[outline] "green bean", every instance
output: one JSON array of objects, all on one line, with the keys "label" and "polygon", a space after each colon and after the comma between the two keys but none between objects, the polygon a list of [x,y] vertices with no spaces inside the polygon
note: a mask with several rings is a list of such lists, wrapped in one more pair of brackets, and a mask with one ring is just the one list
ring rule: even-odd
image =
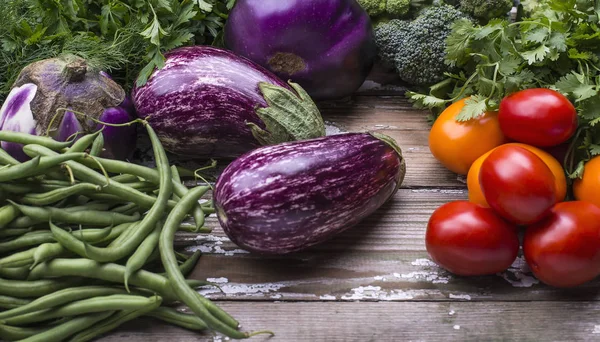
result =
[{"label": "green bean", "polygon": [[34,247],[25,251],[14,253],[10,255],[0,259],[0,267],[19,267],[29,265],[34,262],[34,255],[38,247]]},{"label": "green bean", "polygon": [[102,229],[90,229],[74,230],[71,234],[78,239],[89,243],[94,244],[104,240],[109,237],[113,229],[113,225]]},{"label": "green bean", "polygon": [[105,211],[109,209],[110,205],[106,203],[95,202],[86,203],[86,204],[65,208],[64,210],[71,213],[76,212],[89,210],[96,211]]},{"label": "green bean", "polygon": [[203,296],[197,296],[197,292],[189,287],[180,271],[178,266],[175,252],[173,248],[174,236],[179,226],[187,214],[197,202],[209,189],[208,187],[198,187],[191,190],[183,196],[178,204],[171,212],[168,216],[160,236],[159,245],[163,265],[167,273],[170,285],[179,299],[184,303],[212,329],[222,333],[232,338],[247,338],[249,334],[236,330],[239,325],[237,321],[218,308],[208,300],[202,300]]},{"label": "green bean", "polygon": [[39,334],[49,329],[49,327],[15,327],[7,325],[0,325],[0,338],[4,341],[15,341],[25,339],[34,335]]},{"label": "green bean", "polygon": [[0,208],[0,228],[4,228],[7,224],[14,220],[19,214],[19,211],[12,205],[8,204]]},{"label": "green bean", "polygon": [[114,311],[106,311],[104,312],[96,313],[73,318],[73,319],[61,324],[41,333],[22,340],[20,342],[60,342],[80,331],[84,330],[100,321],[101,321],[114,314]]},{"label": "green bean", "polygon": [[111,211],[120,213],[130,215],[140,210],[140,208],[134,203],[128,203],[121,206],[111,209]]},{"label": "green bean", "polygon": [[130,235],[134,233],[138,224],[137,222],[133,224],[126,230],[109,244],[109,247],[116,247],[120,246],[123,242],[127,240]]},{"label": "green bean", "polygon": [[[73,276],[97,279],[115,283],[123,283],[125,268],[124,266],[112,263],[101,263],[88,259],[66,259],[58,258],[40,264],[34,267],[30,272],[29,279],[33,280],[51,277],[60,277]],[[135,286],[146,288],[159,294],[164,297],[170,297],[171,290],[165,277],[149,272],[143,270],[139,270],[130,276],[129,283]]]},{"label": "green bean", "polygon": [[63,247],[60,243],[44,243],[37,247],[34,252],[32,257],[31,270],[37,265],[43,262],[59,257],[64,256],[70,252]]},{"label": "green bean", "polygon": [[101,187],[100,186],[88,183],[80,183],[64,188],[62,188],[51,191],[45,193],[31,194],[24,196],[19,201],[24,204],[39,206],[46,206],[72,196],[75,195],[87,192],[100,191]]},{"label": "green bean", "polygon": [[87,157],[85,153],[69,153],[58,155],[38,158],[37,156],[31,160],[18,165],[10,166],[4,169],[0,169],[0,182],[5,182],[7,181],[25,178],[39,174],[44,174],[49,169],[53,167],[66,162]]},{"label": "green bean", "polygon": [[153,183],[145,181],[136,181],[138,182],[125,183],[121,183],[124,185],[138,190],[142,189],[143,190],[148,189],[152,189],[152,190],[156,189],[156,185]]},{"label": "green bean", "polygon": [[[173,180],[173,181],[176,185],[177,183],[181,184],[182,183],[178,169],[174,164],[172,167],[171,165],[171,172]],[[180,198],[175,192],[173,195],[173,200],[178,201]]]},{"label": "green bean", "polygon": [[114,240],[118,238],[124,233],[130,230],[136,223],[136,222],[132,223],[125,223],[114,227],[106,238],[102,240],[97,242],[96,244],[101,244],[114,241]]},{"label": "green bean", "polygon": [[27,233],[12,240],[6,241],[0,243],[0,254],[2,254],[14,251],[28,247],[38,246],[44,243],[53,242],[55,241],[53,234],[51,232],[43,231],[37,231]]},{"label": "green bean", "polygon": [[15,229],[6,229],[0,230],[0,238],[11,237],[20,236],[32,231],[32,229],[30,228],[17,228]]},{"label": "green bean", "polygon": [[90,155],[93,156],[98,156],[102,153],[104,145],[104,138],[103,134],[99,134],[95,139],[90,150]]},{"label": "green bean", "polygon": [[51,207],[35,207],[16,204],[10,200],[9,202],[17,207],[23,214],[36,220],[44,222],[52,219],[54,222],[69,223],[84,225],[115,225],[128,222],[134,222],[138,220],[140,216],[139,214],[131,216],[123,215],[119,213],[90,210],[71,212],[64,209],[60,209]]},{"label": "green bean", "polygon": [[115,287],[99,286],[81,286],[60,290],[50,294],[43,296],[23,305],[7,311],[0,312],[0,320],[51,308],[80,300],[94,297],[114,295],[117,294],[126,294],[124,290]]},{"label": "green bean", "polygon": [[40,184],[47,185],[54,185],[64,187],[68,187],[72,185],[69,181],[60,180],[48,179],[43,179],[40,183]]},{"label": "green bean", "polygon": [[10,155],[7,152],[0,148],[0,164],[7,165],[16,165],[20,164],[20,162]]},{"label": "green bean", "polygon": [[201,256],[202,255],[200,251],[196,251],[193,255],[182,263],[179,267],[180,271],[184,277],[185,277],[191,273],[194,269],[198,261]]},{"label": "green bean", "polygon": [[14,143],[25,144],[38,144],[44,146],[53,150],[59,151],[71,145],[71,142],[60,142],[48,137],[34,135],[30,134],[5,130],[0,132],[0,141],[10,142]]},{"label": "green bean", "polygon": [[31,281],[31,280],[24,281],[18,280],[14,280],[0,279],[0,295],[10,296],[14,297],[23,298],[40,297],[64,288],[71,287],[79,283],[80,279],[47,279]]},{"label": "green bean", "polygon": [[[95,158],[107,172],[132,174],[155,184],[159,184],[160,180],[159,174],[157,170],[139,165],[128,163],[123,161],[101,158]],[[196,206],[192,214],[195,220],[198,229],[204,224],[204,214],[200,206]],[[173,180],[174,192],[178,197],[181,197],[190,190],[183,184]],[[81,163],[90,168],[99,169],[98,165],[92,161],[88,160],[82,160]],[[178,169],[181,175],[184,169],[180,168]],[[189,175],[193,177],[193,172]],[[170,204],[169,208],[173,208]]]},{"label": "green bean", "polygon": [[14,194],[27,194],[36,192],[38,189],[38,187],[31,184],[19,184],[3,183],[1,184],[0,185],[0,189],[6,192]]},{"label": "green bean", "polygon": [[160,222],[155,225],[155,229],[149,234],[137,248],[135,251],[128,259],[125,266],[124,283],[126,289],[129,290],[128,281],[130,275],[143,267],[148,259],[152,254],[155,249],[158,245],[158,241],[162,227]]},{"label": "green bean", "polygon": [[86,196],[94,200],[99,201],[115,204],[126,203],[127,201],[116,195],[113,195],[105,193],[87,193]]},{"label": "green bean", "polygon": [[110,178],[113,181],[123,183],[127,183],[140,181],[139,177],[129,174],[121,174]]},{"label": "green bean", "polygon": [[29,266],[27,265],[25,266],[10,268],[0,267],[0,277],[8,279],[17,280],[26,280],[29,274]]},{"label": "green bean", "polygon": [[187,329],[195,331],[199,331],[204,330],[207,328],[206,324],[200,318],[195,315],[187,314],[178,311],[173,308],[167,307],[159,307],[145,315],[146,316],[153,317],[162,321]]},{"label": "green bean", "polygon": [[[36,225],[37,224],[44,223],[48,221],[47,219],[41,220],[37,219],[37,220],[27,216],[23,216],[18,218],[9,224],[8,227],[13,228],[28,228]],[[63,208],[64,211],[70,213],[74,213],[87,210],[100,211],[104,211],[109,209],[110,205],[103,203],[89,203],[82,206],[78,206],[66,208]]]},{"label": "green bean", "polygon": [[[100,262],[113,262],[124,258],[132,254],[155,228],[156,224],[163,216],[167,208],[167,204],[172,194],[172,181],[167,158],[164,150],[152,128],[148,125],[146,125],[152,143],[160,174],[160,193],[155,203],[142,220],[136,227],[135,233],[131,234],[118,245],[105,248],[99,248],[94,246],[90,246],[75,240],[73,237],[62,233],[54,229],[51,230],[55,235],[56,239],[66,248],[81,256],[87,257]],[[126,272],[125,283],[127,286],[127,279],[130,273]]]},{"label": "green bean", "polygon": [[28,299],[17,298],[8,296],[0,295],[0,308],[7,309],[13,309],[21,306],[26,305],[32,301]]},{"label": "green bean", "polygon": [[0,182],[4,182],[17,179],[23,178],[22,176],[34,173],[37,169],[40,164],[41,158],[40,156],[36,156],[36,157],[24,163],[16,165],[11,165],[7,167],[0,168]]},{"label": "green bean", "polygon": [[[75,152],[83,152],[89,148],[93,143],[97,136],[100,135],[101,131],[97,131],[93,133],[85,135],[73,143],[71,147],[70,147],[65,151],[66,153]],[[42,144],[36,144],[38,145],[45,146]]]},{"label": "green bean", "polygon": [[103,321],[83,331],[72,337],[69,341],[72,342],[84,342],[89,341],[100,335],[113,330],[125,323],[143,315],[147,314],[160,307],[162,300],[160,297],[154,297],[157,299],[152,303],[134,310],[123,311],[119,312]]},{"label": "green bean", "polygon": [[211,233],[213,229],[208,227],[203,227],[199,229],[196,228],[196,226],[186,225],[187,224],[183,224],[179,226],[178,230],[181,231],[190,233],[203,234],[209,234]]},{"label": "green bean", "polygon": [[[103,192],[121,197],[124,201],[133,202],[144,208],[151,208],[157,199],[117,182],[110,182],[107,184],[106,178],[102,175],[87,167],[80,163],[73,161],[69,161],[64,164],[69,166],[77,177],[84,181],[103,186]],[[57,153],[38,145],[26,145],[24,148],[24,152],[31,155],[36,155],[53,156]],[[176,203],[172,201],[169,202],[169,207],[173,207]],[[135,164],[127,164],[131,166]]]},{"label": "green bean", "polygon": [[47,321],[51,319],[69,316],[74,316],[96,312],[124,310],[135,310],[153,304],[157,301],[143,296],[112,294],[112,295],[89,297],[68,303],[58,307],[53,307],[42,310],[27,313],[20,315],[7,317],[2,320],[5,324],[19,326],[34,323]]}]

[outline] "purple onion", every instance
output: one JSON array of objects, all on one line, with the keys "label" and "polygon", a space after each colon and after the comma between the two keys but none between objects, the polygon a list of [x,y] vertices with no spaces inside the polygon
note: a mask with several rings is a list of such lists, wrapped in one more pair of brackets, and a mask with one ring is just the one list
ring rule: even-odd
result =
[{"label": "purple onion", "polygon": [[[101,156],[106,158],[124,160],[131,158],[135,150],[137,139],[137,125],[125,126],[121,126],[117,127],[98,124],[96,130],[104,128],[103,132],[104,140],[104,149]],[[128,110],[128,104],[124,102],[121,106],[107,109],[99,118],[99,121],[110,124],[124,124],[130,122],[135,119]]]},{"label": "purple onion", "polygon": [[376,55],[376,48],[372,26],[368,15],[355,0],[322,0],[318,1],[298,0],[238,0],[229,16],[225,29],[225,45],[237,54],[248,58],[276,73],[280,78],[298,83],[315,99],[333,99],[349,96],[361,86],[372,68]]},{"label": "purple onion", "polygon": [[405,172],[405,165],[400,149],[392,139],[386,136],[363,133],[349,133],[310,140],[282,144],[260,148],[248,153],[232,162],[219,177],[215,186],[214,201],[220,223],[228,237],[239,246],[252,252],[282,254],[301,250],[324,241],[359,222],[384,204],[397,190],[403,181]]},{"label": "purple onion", "polygon": [[[37,124],[31,111],[31,102],[36,95],[38,89],[36,85],[32,84],[26,84],[19,87],[15,87],[9,94],[0,110],[0,130],[6,130],[24,133],[35,134]],[[19,161],[25,161],[30,158],[22,150],[23,145],[19,144],[2,141],[0,145],[3,149]]]}]

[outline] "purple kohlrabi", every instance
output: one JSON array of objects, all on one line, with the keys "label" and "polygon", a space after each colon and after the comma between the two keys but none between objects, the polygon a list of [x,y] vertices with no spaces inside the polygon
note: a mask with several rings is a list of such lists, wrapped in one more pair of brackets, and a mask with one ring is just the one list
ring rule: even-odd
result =
[{"label": "purple kohlrabi", "polygon": [[[22,70],[0,112],[0,129],[41,135],[45,133],[59,141],[67,141],[76,140],[82,136],[103,128],[104,146],[101,156],[109,158],[126,159],[130,157],[135,149],[136,137],[136,128],[132,126],[117,127],[104,125],[98,122],[110,124],[123,124],[135,119],[135,110],[130,99],[126,97],[123,89],[111,79],[108,74],[88,66],[84,59],[71,55],[34,62]],[[2,142],[2,148],[19,160],[28,160],[19,144]]]}]

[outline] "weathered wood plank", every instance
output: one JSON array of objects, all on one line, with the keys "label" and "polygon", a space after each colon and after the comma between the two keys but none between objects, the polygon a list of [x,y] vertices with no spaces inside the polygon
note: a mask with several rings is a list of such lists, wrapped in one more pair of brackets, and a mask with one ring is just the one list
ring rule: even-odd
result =
[{"label": "weathered wood plank", "polygon": [[189,251],[202,250],[205,254],[191,276],[197,279],[218,281],[224,290],[223,294],[213,288],[202,291],[212,299],[227,300],[299,300],[316,301],[325,299],[337,301],[360,300],[424,301],[444,301],[467,300],[475,301],[530,300],[600,300],[597,288],[600,282],[593,282],[572,291],[563,291],[551,288],[539,283],[533,276],[521,257],[508,271],[497,275],[473,278],[455,277],[429,261],[424,241],[427,222],[432,212],[446,202],[465,199],[467,195],[464,190],[411,190],[403,189],[396,195],[395,199],[359,224],[329,241],[305,251],[285,256],[261,256],[247,253],[233,244],[218,227],[216,219],[209,219],[209,225],[216,228],[212,234],[200,237],[184,234],[178,236],[177,247]]},{"label": "weathered wood plank", "polygon": [[[246,331],[269,329],[275,333],[275,337],[254,336],[250,341],[438,341],[591,341],[600,339],[600,304],[592,302],[567,303],[561,302],[499,303],[328,303],[226,303],[221,306],[239,320]],[[99,341],[126,342],[142,341],[146,342],[163,341],[177,342],[198,341],[224,341],[223,337],[197,333],[170,326],[148,319],[144,319],[129,323]]]}]

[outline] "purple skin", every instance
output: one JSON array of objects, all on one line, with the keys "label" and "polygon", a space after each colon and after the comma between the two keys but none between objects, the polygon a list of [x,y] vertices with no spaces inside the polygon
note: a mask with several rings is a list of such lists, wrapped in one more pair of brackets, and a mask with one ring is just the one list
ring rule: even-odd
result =
[{"label": "purple skin", "polygon": [[[105,126],[103,133],[104,139],[104,149],[100,156],[112,159],[125,160],[131,157],[136,147],[137,135],[135,125],[119,127],[109,126],[98,124],[95,129],[95,132]],[[82,137],[85,133],[76,115],[71,112],[66,112],[59,126],[55,139],[59,141],[66,141],[70,139],[76,140]],[[111,124],[121,124],[133,121],[136,118],[128,112],[131,107],[131,100],[126,99],[120,106],[106,109],[98,119],[99,121]]]},{"label": "purple skin", "polygon": [[376,55],[376,48],[372,26],[368,15],[355,0],[322,0],[318,1],[296,0],[238,0],[228,19],[225,29],[225,45],[237,54],[248,58],[276,73],[283,80],[289,79],[299,84],[316,100],[336,99],[350,95],[360,87],[372,68]]},{"label": "purple skin", "polygon": [[282,254],[301,250],[324,241],[352,226],[375,211],[395,193],[403,180],[405,169],[404,160],[391,146],[367,133],[350,133],[309,140],[263,147],[248,153],[231,163],[223,172],[216,183],[214,199],[219,221],[229,238],[240,247],[252,252],[270,254]]},{"label": "purple skin", "polygon": [[[36,121],[34,120],[30,105],[37,92],[37,86],[33,84],[26,84],[22,86],[14,88],[9,94],[0,111],[0,130],[6,130],[32,134],[36,134]],[[23,151],[22,144],[3,142],[0,145],[3,149],[16,159],[22,162],[30,159]]]},{"label": "purple skin", "polygon": [[156,70],[144,86],[134,89],[132,97],[138,116],[147,119],[156,131],[166,149],[171,152],[183,156],[196,157],[229,158],[236,157],[260,145],[253,136],[246,123],[253,123],[264,129],[264,125],[255,112],[256,107],[268,106],[258,87],[259,82],[266,82],[288,88],[290,88],[270,72],[248,60],[235,55],[228,51],[206,46],[193,46],[173,50],[166,54],[165,66],[161,70]]},{"label": "purple skin", "polygon": [[[100,156],[106,158],[124,160],[130,159],[135,151],[137,139],[137,125],[125,126],[117,127],[98,124],[96,131],[104,127],[103,135],[104,137],[104,149]],[[111,124],[123,124],[133,121],[135,118],[128,109],[128,98],[118,107],[106,109],[99,119],[99,121]]]}]

